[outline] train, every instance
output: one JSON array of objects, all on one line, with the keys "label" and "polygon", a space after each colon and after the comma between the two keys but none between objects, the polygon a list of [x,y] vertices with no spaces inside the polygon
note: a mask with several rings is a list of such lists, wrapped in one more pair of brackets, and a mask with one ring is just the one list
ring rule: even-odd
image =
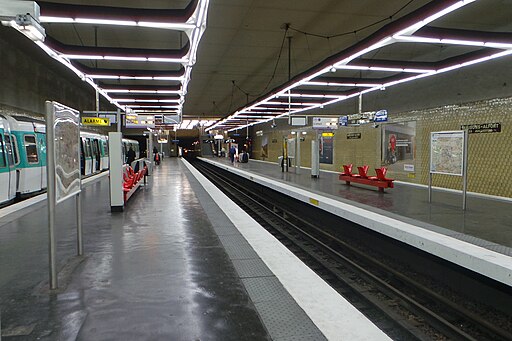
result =
[{"label": "train", "polygon": [[[21,199],[44,192],[47,186],[46,167],[46,126],[43,121],[30,117],[0,114],[0,207],[11,203],[17,199]],[[87,177],[109,169],[108,136],[94,132],[80,130],[80,161],[82,177]],[[130,147],[135,151],[136,158],[140,158],[139,142],[131,139],[122,138],[123,156],[127,153]]]}]

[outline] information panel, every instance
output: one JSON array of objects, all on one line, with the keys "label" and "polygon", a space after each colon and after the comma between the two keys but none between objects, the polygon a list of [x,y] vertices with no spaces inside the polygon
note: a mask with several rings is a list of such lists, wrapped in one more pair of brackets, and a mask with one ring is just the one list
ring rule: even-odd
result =
[{"label": "information panel", "polygon": [[80,121],[79,112],[55,102],[52,102],[54,110],[53,124],[54,128],[54,143],[55,177],[56,202],[58,203],[63,201],[70,197],[80,193],[81,185],[79,135],[79,125]]},{"label": "information panel", "polygon": [[446,131],[442,132],[431,132],[430,171],[432,173],[463,176],[464,152],[464,131]]}]

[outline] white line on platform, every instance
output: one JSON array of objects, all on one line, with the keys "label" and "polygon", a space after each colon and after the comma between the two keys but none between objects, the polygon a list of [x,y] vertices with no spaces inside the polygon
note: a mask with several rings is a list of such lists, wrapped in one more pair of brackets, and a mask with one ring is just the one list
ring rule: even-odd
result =
[{"label": "white line on platform", "polygon": [[312,204],[311,199],[314,199],[315,205],[319,208],[360,225],[429,253],[512,287],[512,257],[448,236],[432,231],[346,203],[281,182],[253,173],[230,166],[205,158],[200,159],[204,161],[270,188],[308,204]]},{"label": "white line on platform", "polygon": [[[47,196],[46,192],[33,197],[29,198],[18,203],[16,203],[0,209],[0,219],[9,216],[9,215],[20,211],[26,208],[30,207],[46,200]],[[97,175],[92,176],[82,180],[82,186],[86,186],[92,183],[97,181],[105,176],[106,176],[110,173],[107,171],[101,173]]]},{"label": "white line on platform", "polygon": [[274,237],[218,189],[185,160],[182,160],[187,167],[210,195],[215,202],[223,204],[218,206],[233,223],[263,261],[275,275],[285,288],[314,323],[329,340],[349,340],[353,341],[362,340],[390,340],[388,336],[379,329],[361,313],[326,283]]}]

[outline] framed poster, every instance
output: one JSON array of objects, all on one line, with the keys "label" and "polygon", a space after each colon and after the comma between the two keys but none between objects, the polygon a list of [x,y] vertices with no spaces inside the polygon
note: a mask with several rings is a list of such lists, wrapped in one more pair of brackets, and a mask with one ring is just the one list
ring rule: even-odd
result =
[{"label": "framed poster", "polygon": [[333,164],[333,153],[334,137],[332,136],[323,136],[323,133],[320,137],[319,146],[319,162],[325,164]]},{"label": "framed poster", "polygon": [[463,176],[464,154],[464,131],[446,131],[442,132],[432,132],[431,135],[430,162],[430,172],[432,173],[454,175]]},{"label": "framed poster", "polygon": [[404,164],[414,164],[416,151],[416,121],[410,121],[408,122],[395,123],[383,125],[382,138],[382,165],[387,166],[388,170],[395,172],[404,172]]}]

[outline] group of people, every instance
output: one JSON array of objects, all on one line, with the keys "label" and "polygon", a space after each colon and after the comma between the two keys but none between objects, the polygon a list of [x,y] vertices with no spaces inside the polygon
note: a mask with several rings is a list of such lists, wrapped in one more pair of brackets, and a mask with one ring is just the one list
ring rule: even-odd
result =
[{"label": "group of people", "polygon": [[[228,155],[231,163],[234,164],[235,160],[237,157],[237,149],[232,145],[229,149]],[[238,154],[238,161],[243,163],[248,162],[249,157],[248,153],[244,150],[242,152]]]},{"label": "group of people", "polygon": [[[132,147],[130,147],[126,155],[126,162],[129,166],[134,160],[135,162],[136,154]],[[161,160],[160,159],[161,157],[156,147],[153,148],[154,161],[156,165],[159,165]]]}]

